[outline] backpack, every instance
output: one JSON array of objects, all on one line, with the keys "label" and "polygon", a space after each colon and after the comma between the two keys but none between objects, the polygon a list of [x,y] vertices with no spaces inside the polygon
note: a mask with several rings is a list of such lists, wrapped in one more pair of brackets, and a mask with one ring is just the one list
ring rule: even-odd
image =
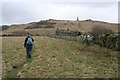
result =
[{"label": "backpack", "polygon": [[28,37],[27,44],[33,44],[32,38],[30,37]]}]

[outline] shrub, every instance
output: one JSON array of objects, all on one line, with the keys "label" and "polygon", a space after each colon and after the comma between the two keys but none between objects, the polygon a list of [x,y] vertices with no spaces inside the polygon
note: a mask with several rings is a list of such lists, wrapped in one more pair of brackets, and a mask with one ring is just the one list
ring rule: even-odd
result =
[{"label": "shrub", "polygon": [[2,30],[5,30],[9,28],[9,26],[7,25],[3,25],[2,28]]},{"label": "shrub", "polygon": [[108,34],[115,33],[113,31],[102,26],[98,25],[94,26],[92,29],[92,31],[88,32],[91,34],[95,36],[102,35],[103,34],[110,33]]}]

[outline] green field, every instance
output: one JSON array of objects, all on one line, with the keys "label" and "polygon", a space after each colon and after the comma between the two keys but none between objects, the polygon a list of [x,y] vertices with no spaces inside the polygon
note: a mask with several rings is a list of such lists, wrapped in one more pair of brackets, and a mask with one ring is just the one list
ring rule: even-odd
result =
[{"label": "green field", "polygon": [[[117,78],[118,76],[118,60],[117,55],[118,57],[118,53],[117,51],[113,51],[109,49],[104,48],[97,45],[92,45],[88,46],[82,43],[78,42],[70,41],[62,39],[60,39],[45,37],[39,36],[41,37],[33,37],[35,41],[33,49],[32,58],[33,59],[26,59],[25,49],[23,46],[24,41],[25,37],[3,37],[2,41],[2,52],[3,62],[2,60],[3,66],[2,77],[5,78],[15,78],[19,77],[24,78],[44,78],[48,77],[53,78],[74,78],[78,77],[83,78],[85,77],[90,78],[106,78],[108,77],[113,78]],[[17,68],[12,68],[15,67]]]}]

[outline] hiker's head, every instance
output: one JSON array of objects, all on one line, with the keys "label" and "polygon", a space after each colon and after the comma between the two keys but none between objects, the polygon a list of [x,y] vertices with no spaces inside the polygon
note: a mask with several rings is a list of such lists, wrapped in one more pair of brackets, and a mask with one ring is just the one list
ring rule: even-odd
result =
[{"label": "hiker's head", "polygon": [[31,36],[29,32],[28,35],[29,38]]}]

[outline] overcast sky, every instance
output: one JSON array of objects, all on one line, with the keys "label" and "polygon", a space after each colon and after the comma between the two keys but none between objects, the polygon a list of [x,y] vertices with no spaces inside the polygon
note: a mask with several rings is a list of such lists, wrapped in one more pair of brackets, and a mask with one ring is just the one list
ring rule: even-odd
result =
[{"label": "overcast sky", "polygon": [[50,19],[70,20],[76,20],[77,16],[78,16],[80,20],[84,20],[89,19],[97,20],[109,22],[116,23],[118,22],[118,0],[115,0],[113,3],[113,0],[104,0],[104,3],[102,0],[98,0],[96,3],[95,0],[90,1],[86,0],[84,2],[79,0],[69,0],[69,3],[68,0],[65,1],[49,0],[40,1],[36,0],[29,0],[29,3],[28,0],[16,0],[18,1],[12,0],[5,0],[0,2],[0,22],[1,22],[0,24],[22,24],[32,22],[43,20]]}]

